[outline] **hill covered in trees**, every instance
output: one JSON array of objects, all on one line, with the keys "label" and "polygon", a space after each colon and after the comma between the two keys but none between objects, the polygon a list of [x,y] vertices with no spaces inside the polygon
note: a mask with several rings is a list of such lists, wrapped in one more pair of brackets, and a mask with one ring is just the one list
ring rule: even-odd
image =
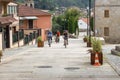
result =
[{"label": "hill covered in trees", "polygon": [[[66,7],[75,6],[81,8],[86,8],[88,6],[89,0],[34,0],[35,2],[35,8],[46,9],[53,10],[57,7]],[[16,0],[17,2],[24,3],[25,0]],[[93,0],[91,0],[92,2],[93,4]]]}]

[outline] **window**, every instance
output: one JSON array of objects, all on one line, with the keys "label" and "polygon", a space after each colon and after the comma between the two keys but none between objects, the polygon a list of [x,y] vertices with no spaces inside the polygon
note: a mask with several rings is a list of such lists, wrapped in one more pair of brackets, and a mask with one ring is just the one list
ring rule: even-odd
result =
[{"label": "window", "polygon": [[23,26],[24,22],[25,21],[21,20],[19,22],[20,26]]},{"label": "window", "polygon": [[31,5],[30,3],[30,7],[33,7],[32,3]]},{"label": "window", "polygon": [[7,12],[8,11],[7,13],[9,14],[13,14],[17,13],[17,7],[15,6],[8,6],[7,10],[8,8]]},{"label": "window", "polygon": [[109,28],[108,27],[104,27],[104,36],[109,36]]},{"label": "window", "polygon": [[27,4],[24,5],[27,6]]},{"label": "window", "polygon": [[33,20],[29,20],[29,29],[33,29]]},{"label": "window", "polygon": [[109,10],[105,10],[104,13],[104,17],[107,17],[105,18],[109,17]]}]

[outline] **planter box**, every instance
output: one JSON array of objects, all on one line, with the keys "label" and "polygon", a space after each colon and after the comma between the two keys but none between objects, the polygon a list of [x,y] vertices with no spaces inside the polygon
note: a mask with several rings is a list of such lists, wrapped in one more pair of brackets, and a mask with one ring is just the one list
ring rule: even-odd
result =
[{"label": "planter box", "polygon": [[92,43],[88,42],[87,43],[87,47],[91,47]]},{"label": "planter box", "polygon": [[44,47],[44,41],[40,41],[42,42],[38,42],[38,47]]},{"label": "planter box", "polygon": [[[95,63],[95,53],[91,53],[91,54],[90,57],[91,55],[90,61],[91,59],[91,65],[94,65]],[[99,62],[102,66],[103,62],[103,53],[100,53],[98,54]]]},{"label": "planter box", "polygon": [[83,38],[83,41],[86,42],[87,42],[87,38]]}]

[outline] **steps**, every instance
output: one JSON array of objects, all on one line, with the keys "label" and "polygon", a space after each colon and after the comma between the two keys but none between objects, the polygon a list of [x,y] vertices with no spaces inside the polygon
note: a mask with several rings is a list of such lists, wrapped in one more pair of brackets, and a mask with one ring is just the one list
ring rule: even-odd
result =
[{"label": "steps", "polygon": [[120,46],[116,46],[114,47],[116,48],[111,50],[111,54],[113,54],[119,56],[120,56]]}]

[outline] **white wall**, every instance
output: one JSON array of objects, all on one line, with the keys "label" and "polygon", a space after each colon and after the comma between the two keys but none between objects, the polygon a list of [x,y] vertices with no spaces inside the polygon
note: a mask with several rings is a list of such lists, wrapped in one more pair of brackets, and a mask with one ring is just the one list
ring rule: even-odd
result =
[{"label": "white wall", "polygon": [[87,25],[86,22],[85,22],[82,20],[78,20],[78,25],[79,29],[87,29]]}]

